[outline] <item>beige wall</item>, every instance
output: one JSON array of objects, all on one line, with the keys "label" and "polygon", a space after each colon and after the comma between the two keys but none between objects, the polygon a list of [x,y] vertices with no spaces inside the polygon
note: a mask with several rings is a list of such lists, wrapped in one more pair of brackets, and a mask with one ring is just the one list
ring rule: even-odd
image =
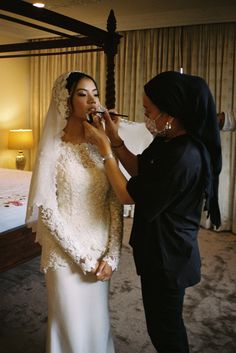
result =
[{"label": "beige wall", "polygon": [[[1,92],[0,97],[0,167],[9,168],[15,168],[15,159],[17,151],[12,150],[8,150],[7,146],[8,138],[8,130],[11,129],[29,128],[28,120],[29,122],[29,59],[27,58],[10,58],[0,59],[0,88]],[[0,37],[0,43],[18,42],[14,38]],[[28,156],[29,152],[25,151],[26,159]],[[28,169],[28,165],[26,165],[26,170]]]}]

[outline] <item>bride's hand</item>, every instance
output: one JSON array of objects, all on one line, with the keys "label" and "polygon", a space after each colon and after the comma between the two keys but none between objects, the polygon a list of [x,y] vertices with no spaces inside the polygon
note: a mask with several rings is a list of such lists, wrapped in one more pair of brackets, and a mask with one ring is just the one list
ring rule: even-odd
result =
[{"label": "bride's hand", "polygon": [[99,264],[98,268],[97,266],[96,275],[97,279],[101,281],[106,281],[110,279],[113,273],[111,266],[105,261],[103,259]]},{"label": "bride's hand", "polygon": [[88,121],[83,121],[84,131],[86,141],[97,146],[100,151],[101,154],[107,153],[107,149],[111,150],[110,149],[110,143],[107,136],[103,125],[100,118],[98,116],[94,116],[93,118],[93,122],[92,123],[86,122]]}]

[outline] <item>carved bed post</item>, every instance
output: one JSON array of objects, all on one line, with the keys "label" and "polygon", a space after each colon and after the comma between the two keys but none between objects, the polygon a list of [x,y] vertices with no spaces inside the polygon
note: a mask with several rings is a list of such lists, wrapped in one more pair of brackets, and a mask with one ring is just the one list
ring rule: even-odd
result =
[{"label": "carved bed post", "polygon": [[115,107],[116,98],[115,93],[115,56],[117,52],[118,45],[120,41],[120,35],[117,35],[116,30],[116,20],[113,9],[112,11],[111,9],[107,22],[107,26],[108,34],[106,41],[104,45],[104,51],[106,55],[107,60],[106,91],[106,99],[105,103],[107,108],[110,109],[116,108]]}]

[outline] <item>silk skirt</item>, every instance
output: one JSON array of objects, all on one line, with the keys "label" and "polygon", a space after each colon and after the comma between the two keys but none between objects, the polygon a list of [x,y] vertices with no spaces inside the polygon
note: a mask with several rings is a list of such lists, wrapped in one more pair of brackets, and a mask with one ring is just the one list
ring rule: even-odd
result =
[{"label": "silk skirt", "polygon": [[96,281],[95,275],[89,274],[84,275],[80,268],[74,264],[69,267],[64,267],[54,270],[48,270],[46,274],[46,280],[48,295],[48,325],[46,353],[115,353],[111,332],[110,325],[108,301],[109,287],[109,282]]}]

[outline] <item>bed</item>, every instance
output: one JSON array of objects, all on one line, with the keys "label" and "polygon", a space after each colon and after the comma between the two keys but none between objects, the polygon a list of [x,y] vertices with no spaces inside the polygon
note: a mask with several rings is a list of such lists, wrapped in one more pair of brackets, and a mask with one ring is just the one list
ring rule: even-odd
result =
[{"label": "bed", "polygon": [[[46,55],[50,54],[40,54],[35,50],[45,49],[68,48],[74,48],[69,52],[78,53],[88,51],[104,51],[106,58],[106,92],[105,103],[108,109],[115,108],[115,60],[121,35],[116,32],[116,20],[113,10],[111,10],[107,20],[107,31],[101,29],[53,11],[45,9],[39,9],[24,1],[18,0],[0,0],[0,20],[11,22],[20,26],[27,26],[53,34],[52,39],[47,39],[40,41],[29,41],[21,43],[0,44],[0,58],[9,58],[33,56]],[[40,247],[35,241],[35,236],[30,229],[26,227],[20,214],[25,212],[27,193],[28,188],[20,184],[21,192],[16,191],[15,173],[18,181],[25,179],[28,185],[32,173],[13,170],[1,170],[2,177],[1,186],[1,213],[0,218],[1,222],[0,241],[0,272],[7,270],[40,254]],[[10,189],[14,190],[13,194],[9,194],[9,185],[4,185],[7,179],[11,185]],[[8,213],[9,209],[13,210],[13,217],[11,220]],[[54,50],[53,55],[65,54],[62,49],[58,53]],[[89,49],[84,49],[87,45]]]},{"label": "bed", "polygon": [[10,228],[16,228],[23,225],[26,211],[26,205],[27,201],[30,182],[32,173],[28,171],[17,170],[13,169],[8,169],[0,168],[0,234],[4,233]]},{"label": "bed", "polygon": [[30,231],[32,230],[25,227],[25,216],[30,183],[32,172],[26,171],[0,168],[0,255],[0,270],[1,272],[9,269],[19,264],[29,260],[40,254],[41,249],[38,243],[35,243],[35,234]]}]

